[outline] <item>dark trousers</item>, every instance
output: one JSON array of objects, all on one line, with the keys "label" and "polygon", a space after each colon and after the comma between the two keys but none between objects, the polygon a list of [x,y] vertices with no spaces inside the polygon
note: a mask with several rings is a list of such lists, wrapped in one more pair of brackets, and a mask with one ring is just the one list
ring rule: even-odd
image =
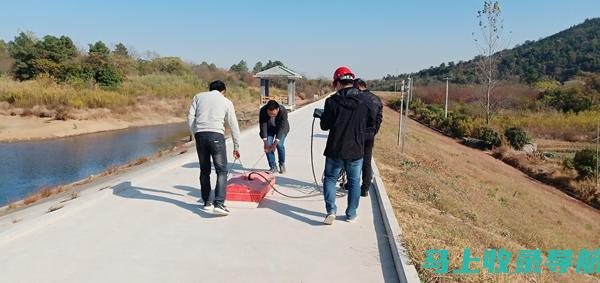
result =
[{"label": "dark trousers", "polygon": [[365,138],[364,153],[362,168],[362,181],[361,190],[367,190],[370,188],[373,176],[372,166],[371,165],[372,155],[374,143],[374,136]]},{"label": "dark trousers", "polygon": [[211,157],[217,176],[217,182],[215,188],[215,193],[214,204],[223,204],[226,197],[227,173],[228,175],[225,138],[223,134],[212,132],[200,132],[195,134],[196,148],[200,165],[200,182],[202,198],[204,202],[208,202],[210,197],[211,187],[210,181],[211,167]]}]

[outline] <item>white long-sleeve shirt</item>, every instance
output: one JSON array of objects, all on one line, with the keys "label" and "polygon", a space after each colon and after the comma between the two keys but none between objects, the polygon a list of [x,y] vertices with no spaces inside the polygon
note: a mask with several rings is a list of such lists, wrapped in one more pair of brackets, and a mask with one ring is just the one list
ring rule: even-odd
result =
[{"label": "white long-sleeve shirt", "polygon": [[240,132],[238,123],[235,112],[234,106],[232,102],[218,91],[214,90],[212,91],[199,93],[195,95],[191,104],[188,115],[188,125],[193,136],[197,132],[215,132],[224,134],[225,130],[224,124],[225,118],[231,128],[234,150],[239,150],[239,138]]}]

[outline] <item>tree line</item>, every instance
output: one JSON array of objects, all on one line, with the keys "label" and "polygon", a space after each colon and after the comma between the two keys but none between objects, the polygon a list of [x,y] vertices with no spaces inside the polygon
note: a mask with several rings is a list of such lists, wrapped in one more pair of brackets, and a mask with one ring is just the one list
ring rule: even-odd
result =
[{"label": "tree line", "polygon": [[[541,81],[548,80],[563,82],[570,80],[581,74],[600,72],[600,18],[593,18],[551,36],[535,41],[528,41],[511,49],[500,50],[497,54],[499,60],[497,70],[499,79],[516,81],[531,84]],[[412,74],[386,75],[379,83],[388,90],[393,89],[393,80],[405,78],[411,75],[424,84],[430,84],[436,81],[443,81],[445,77],[451,77],[454,83],[463,84],[481,84],[481,79],[477,72],[477,63],[485,58],[477,55],[473,60],[443,63],[436,67],[431,67]]]},{"label": "tree line", "polygon": [[169,74],[177,75],[206,73],[210,72],[219,73],[218,67],[212,63],[191,64],[183,62],[179,57],[161,57],[155,53],[149,53],[148,58],[143,58],[133,55],[123,43],[116,44],[112,50],[102,40],[87,45],[87,50],[79,50],[69,36],[59,36],[47,35],[42,38],[37,38],[34,34],[22,32],[11,41],[7,42],[0,40],[0,75],[9,75],[20,81],[30,80],[41,77],[48,77],[58,82],[74,85],[98,85],[105,88],[118,88],[128,75]]}]

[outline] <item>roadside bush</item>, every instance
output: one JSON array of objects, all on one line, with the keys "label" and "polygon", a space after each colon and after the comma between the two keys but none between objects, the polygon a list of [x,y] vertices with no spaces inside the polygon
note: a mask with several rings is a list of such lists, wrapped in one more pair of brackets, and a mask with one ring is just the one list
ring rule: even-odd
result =
[{"label": "roadside bush", "polygon": [[446,119],[442,122],[440,126],[443,131],[455,137],[460,138],[470,135],[473,129],[473,121],[467,114],[459,112],[451,112]]},{"label": "roadside bush", "polygon": [[428,105],[423,108],[416,108],[415,111],[420,121],[431,127],[437,128],[441,125],[444,120],[443,114],[443,110],[440,108],[432,105]]},{"label": "roadside bush", "polygon": [[425,107],[425,103],[419,98],[413,98],[410,102],[409,108],[415,111],[416,111]]},{"label": "roadside bush", "polygon": [[399,110],[403,107],[402,105],[402,101],[399,99],[391,99],[387,104],[387,106],[391,108],[396,111],[401,111]]},{"label": "roadside bush", "polygon": [[572,169],[576,168],[574,166],[574,162],[573,158],[565,158],[562,163],[563,163],[563,166],[567,169]]},{"label": "roadside bush", "polygon": [[476,138],[477,138],[485,142],[488,146],[488,148],[492,149],[492,148],[501,146],[502,143],[500,138],[497,132],[492,129],[488,127],[482,127],[475,130]]},{"label": "roadside bush", "polygon": [[526,132],[523,128],[519,127],[510,127],[512,128],[507,128],[504,133],[504,135],[512,147],[518,150],[522,149],[524,145],[530,142],[530,139]]},{"label": "roadside bush", "polygon": [[595,150],[589,149],[584,149],[577,152],[576,153],[573,159],[573,166],[581,178],[595,176],[596,162],[596,154]]}]

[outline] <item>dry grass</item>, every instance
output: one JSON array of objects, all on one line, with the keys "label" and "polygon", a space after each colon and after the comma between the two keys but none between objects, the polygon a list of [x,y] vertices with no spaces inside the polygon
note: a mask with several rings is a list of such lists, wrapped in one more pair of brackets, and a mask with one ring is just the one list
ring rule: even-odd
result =
[{"label": "dry grass", "polygon": [[[523,109],[534,107],[538,92],[539,91],[524,85],[513,84],[515,85],[503,85],[496,88],[492,97],[494,101],[498,100],[502,102],[501,106],[511,109],[516,108]],[[467,85],[449,84],[449,104],[451,109],[460,104],[477,104],[483,93],[483,87],[476,85]],[[436,85],[426,86],[415,85],[414,90],[414,94],[428,104],[432,104],[443,105],[445,98],[446,86],[444,82]]]},{"label": "dry grass", "polygon": [[103,174],[107,175],[111,175],[119,171],[119,166],[116,165],[112,165],[108,167],[102,174],[105,175]]},{"label": "dry grass", "polygon": [[149,161],[151,159],[147,157],[141,157],[139,158],[133,163],[135,166],[140,165]]},{"label": "dry grass", "polygon": [[577,178],[577,171],[565,168],[560,160],[555,160],[549,159],[542,155],[541,152],[531,155],[519,151],[515,151],[505,146],[493,150],[493,156],[518,169],[535,179],[547,184],[555,187],[580,200],[600,210],[600,189],[596,188],[595,183],[590,180],[581,180]]},{"label": "dry grass", "polygon": [[[137,106],[157,107],[156,101],[162,101],[164,105],[159,113],[167,113],[178,116],[184,115],[192,96],[199,92],[207,90],[208,86],[207,82],[194,75],[182,75],[152,74],[140,76],[130,76],[119,88],[112,90],[103,89],[95,86],[82,87],[58,83],[49,78],[43,77],[27,81],[16,81],[7,77],[0,77],[0,113],[6,115],[18,115],[27,116],[50,117],[61,120],[77,117],[75,113],[94,109],[109,109],[118,114],[123,114],[135,112]],[[227,96],[238,105],[248,104],[257,105],[259,97],[259,89],[255,87],[247,87],[242,84],[229,84],[227,91]],[[277,94],[284,93],[287,91],[273,88],[273,92]]]},{"label": "dry grass", "polygon": [[17,203],[13,202],[13,203],[8,204],[6,208],[6,211],[11,211],[17,208],[18,207]]},{"label": "dry grass", "polygon": [[[515,253],[518,249],[539,249],[546,251],[553,249],[571,249],[577,251],[583,248],[596,249],[600,243],[600,213],[555,189],[532,180],[519,171],[480,151],[459,145],[452,139],[440,135],[418,124],[410,123],[405,155],[391,155],[390,152],[397,152],[396,137],[398,114],[386,107],[382,129],[377,137],[374,154],[403,232],[403,238],[411,258],[415,263],[422,280],[426,282],[447,282],[451,281],[470,282],[597,282],[600,278],[576,274],[571,269],[565,276],[545,270],[541,275],[494,275],[483,272],[477,275],[433,274],[431,270],[421,268],[425,258],[425,249],[447,249],[450,253],[451,262],[450,269],[459,269],[464,248],[471,248],[477,258],[488,248],[504,248]],[[511,270],[515,270],[513,257]]]},{"label": "dry grass", "polygon": [[595,144],[587,142],[571,142],[554,140],[544,139],[535,139],[535,142],[539,151],[560,152],[569,153],[573,153],[579,150],[590,148],[594,148]]},{"label": "dry grass", "polygon": [[[42,78],[34,80],[20,82],[4,77],[0,77],[0,101],[4,101],[8,102],[14,107],[21,107],[27,109],[31,109],[37,105],[42,105],[49,108],[56,108],[60,106],[66,106],[74,108],[101,108],[103,107],[112,108],[120,106],[133,105],[132,97],[127,96],[114,91],[105,90],[98,88],[79,88],[72,86],[63,84],[59,84],[48,78]],[[31,116],[35,113],[30,112]]]},{"label": "dry grass", "polygon": [[600,116],[600,112],[596,111],[586,111],[578,114],[561,112],[548,110],[539,112],[521,111],[505,111],[501,112],[492,120],[492,124],[499,128],[505,128],[517,126],[522,127],[535,138],[539,138],[559,140],[574,142],[590,141],[594,139],[596,135],[596,130]]},{"label": "dry grass", "polygon": [[59,191],[53,188],[42,188],[42,189],[39,193],[41,197],[42,198],[46,198],[58,192]]},{"label": "dry grass", "polygon": [[33,194],[27,197],[22,201],[22,205],[25,206],[32,204],[42,199],[41,194]]}]

